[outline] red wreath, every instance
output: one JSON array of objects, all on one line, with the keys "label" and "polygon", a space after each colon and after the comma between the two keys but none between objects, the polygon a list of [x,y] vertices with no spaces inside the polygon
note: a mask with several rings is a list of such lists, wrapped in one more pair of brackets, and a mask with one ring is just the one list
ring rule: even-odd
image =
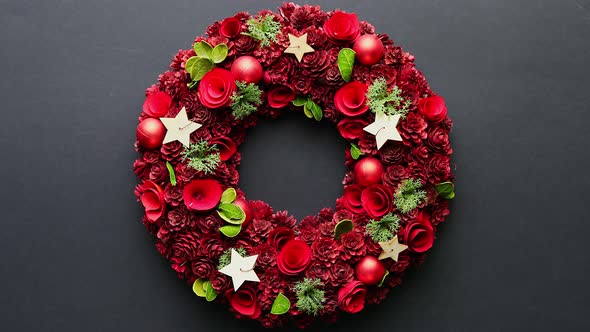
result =
[{"label": "red wreath", "polygon": [[[367,305],[381,302],[392,287],[399,285],[408,266],[420,263],[433,244],[437,227],[449,213],[448,200],[454,196],[451,172],[449,134],[452,125],[443,98],[433,93],[421,72],[414,67],[414,56],[404,52],[385,34],[376,34],[371,23],[358,20],[357,15],[341,11],[323,12],[317,6],[284,4],[275,13],[266,9],[255,15],[242,12],[208,26],[207,37],[196,37],[193,49],[179,50],[169,68],[147,92],[137,131],[136,149],[142,156],[134,162],[134,170],[141,181],[134,192],[145,209],[143,224],[155,237],[157,249],[177,273],[191,285],[195,293],[209,301],[225,303],[237,317],[259,320],[265,327],[284,326],[290,319],[303,328],[318,318],[334,322],[338,314],[355,314]],[[238,147],[245,140],[246,129],[256,125],[258,116],[278,117],[282,112],[301,112],[311,119],[331,121],[350,145],[345,154],[345,163],[349,168],[343,179],[344,192],[333,208],[324,208],[316,215],[306,217],[299,223],[285,211],[275,211],[265,202],[247,200],[245,193],[237,189],[241,156]]]}]

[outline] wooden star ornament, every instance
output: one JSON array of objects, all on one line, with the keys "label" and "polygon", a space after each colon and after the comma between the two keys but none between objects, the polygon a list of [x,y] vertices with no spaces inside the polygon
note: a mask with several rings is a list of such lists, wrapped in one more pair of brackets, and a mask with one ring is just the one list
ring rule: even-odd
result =
[{"label": "wooden star ornament", "polygon": [[230,264],[219,270],[222,273],[231,277],[233,285],[234,290],[237,291],[244,282],[247,281],[259,282],[259,279],[254,270],[254,268],[258,255],[243,257],[235,250],[232,247],[231,252],[231,257]]},{"label": "wooden star ornament", "polygon": [[397,234],[392,240],[385,242],[379,242],[379,244],[383,250],[383,251],[378,258],[380,260],[387,259],[385,258],[390,258],[397,262],[399,257],[399,254],[408,248],[408,246],[400,243]]},{"label": "wooden star ornament", "polygon": [[403,140],[399,133],[396,127],[401,117],[399,114],[393,115],[387,115],[381,112],[377,112],[374,122],[367,126],[362,129],[371,134],[375,135],[378,151],[388,140],[401,141]]},{"label": "wooden star ornament", "polygon": [[288,34],[290,44],[284,52],[287,53],[294,54],[300,63],[304,55],[304,54],[314,52],[314,50],[311,46],[307,44],[307,32],[299,37],[297,37],[291,34]]},{"label": "wooden star ornament", "polygon": [[186,108],[184,106],[177,115],[173,118],[160,118],[161,122],[163,123],[167,130],[166,134],[163,141],[163,144],[169,143],[175,141],[181,142],[184,146],[188,147],[190,143],[190,134],[200,128],[203,125],[189,120],[186,112]]}]

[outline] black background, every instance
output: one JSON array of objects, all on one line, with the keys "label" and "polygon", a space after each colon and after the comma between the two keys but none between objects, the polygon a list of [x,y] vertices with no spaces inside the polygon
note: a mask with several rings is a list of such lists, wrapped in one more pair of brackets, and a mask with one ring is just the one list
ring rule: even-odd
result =
[{"label": "black background", "polygon": [[[326,11],[337,7],[356,12],[416,56],[418,67],[425,73],[434,90],[445,97],[455,127],[452,135],[457,191],[449,220],[442,228],[430,257],[382,305],[372,306],[359,315],[344,318],[333,328],[342,331],[408,331],[590,330],[588,231],[590,227],[589,198],[590,172],[588,117],[590,98],[590,0],[406,1],[317,1]],[[1,176],[0,285],[0,325],[5,331],[259,331],[259,325],[237,321],[222,307],[199,300],[159,256],[140,222],[141,210],[131,193],[137,181],[130,168],[134,159],[133,140],[145,88],[155,81],[178,48],[189,48],[195,35],[202,33],[208,24],[241,11],[278,7],[279,1],[131,1],[1,0],[0,9]],[[275,122],[264,122],[251,133],[242,149],[244,155],[241,184],[251,199],[265,199],[278,209],[288,209],[299,218],[330,205],[341,192],[344,144],[330,125],[315,123],[299,115],[288,115]]]}]

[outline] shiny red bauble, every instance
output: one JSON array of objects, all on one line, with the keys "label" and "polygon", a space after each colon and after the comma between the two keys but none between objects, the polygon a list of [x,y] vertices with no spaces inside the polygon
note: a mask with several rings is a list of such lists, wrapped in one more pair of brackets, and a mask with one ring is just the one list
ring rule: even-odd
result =
[{"label": "shiny red bauble", "polygon": [[146,118],[139,123],[136,130],[136,136],[140,146],[146,149],[155,149],[161,146],[166,133],[166,128],[159,119],[153,118]]},{"label": "shiny red bauble", "polygon": [[242,224],[242,228],[246,226],[252,219],[253,218],[252,211],[250,205],[247,200],[246,200],[242,198],[238,197],[234,200],[233,204],[234,204],[239,207],[243,210],[246,216],[245,220]]},{"label": "shiny red bauble", "polygon": [[234,77],[237,81],[244,81],[248,83],[258,83],[262,79],[263,75],[263,70],[260,62],[251,56],[241,56],[234,61],[231,67],[231,72]]},{"label": "shiny red bauble", "polygon": [[381,178],[384,172],[384,168],[380,160],[372,157],[365,157],[356,163],[354,170],[354,177],[357,183],[363,186],[369,186],[373,184],[381,183]]},{"label": "shiny red bauble", "polygon": [[356,57],[359,62],[365,65],[372,65],[378,63],[382,59],[384,52],[384,46],[382,42],[376,35],[372,34],[367,34],[358,38],[354,44],[353,49],[356,53]]},{"label": "shiny red bauble", "polygon": [[355,268],[356,279],[367,285],[377,285],[383,278],[386,272],[385,268],[382,262],[373,256],[364,256]]}]

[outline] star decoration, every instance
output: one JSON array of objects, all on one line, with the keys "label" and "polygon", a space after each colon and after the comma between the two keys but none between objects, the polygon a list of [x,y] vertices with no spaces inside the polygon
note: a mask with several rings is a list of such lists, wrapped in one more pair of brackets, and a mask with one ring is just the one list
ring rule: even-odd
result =
[{"label": "star decoration", "polygon": [[190,143],[190,134],[200,128],[202,125],[198,123],[190,121],[188,118],[185,107],[183,107],[177,115],[173,118],[160,118],[161,122],[163,123],[167,130],[166,134],[164,138],[163,144],[169,143],[175,141],[180,141],[183,145],[188,147]]},{"label": "star decoration", "polygon": [[383,251],[377,259],[382,260],[388,258],[394,259],[393,260],[398,262],[399,254],[408,248],[408,246],[400,243],[399,242],[397,234],[393,239],[387,242],[379,242],[379,244],[383,250]]},{"label": "star decoration", "polygon": [[231,259],[230,264],[218,271],[232,278],[233,287],[236,292],[242,284],[246,281],[260,282],[260,281],[254,270],[254,266],[256,262],[258,255],[243,257],[236,251],[232,247],[231,252]]},{"label": "star decoration", "polygon": [[390,116],[382,112],[378,112],[375,117],[375,121],[362,129],[367,132],[376,136],[377,149],[379,150],[388,140],[403,141],[396,127],[399,121],[401,116],[398,114]]},{"label": "star decoration", "polygon": [[295,37],[294,35],[290,34],[288,35],[290,44],[284,52],[287,53],[294,54],[300,63],[305,53],[310,53],[315,51],[311,46],[307,44],[307,32],[299,37]]}]

